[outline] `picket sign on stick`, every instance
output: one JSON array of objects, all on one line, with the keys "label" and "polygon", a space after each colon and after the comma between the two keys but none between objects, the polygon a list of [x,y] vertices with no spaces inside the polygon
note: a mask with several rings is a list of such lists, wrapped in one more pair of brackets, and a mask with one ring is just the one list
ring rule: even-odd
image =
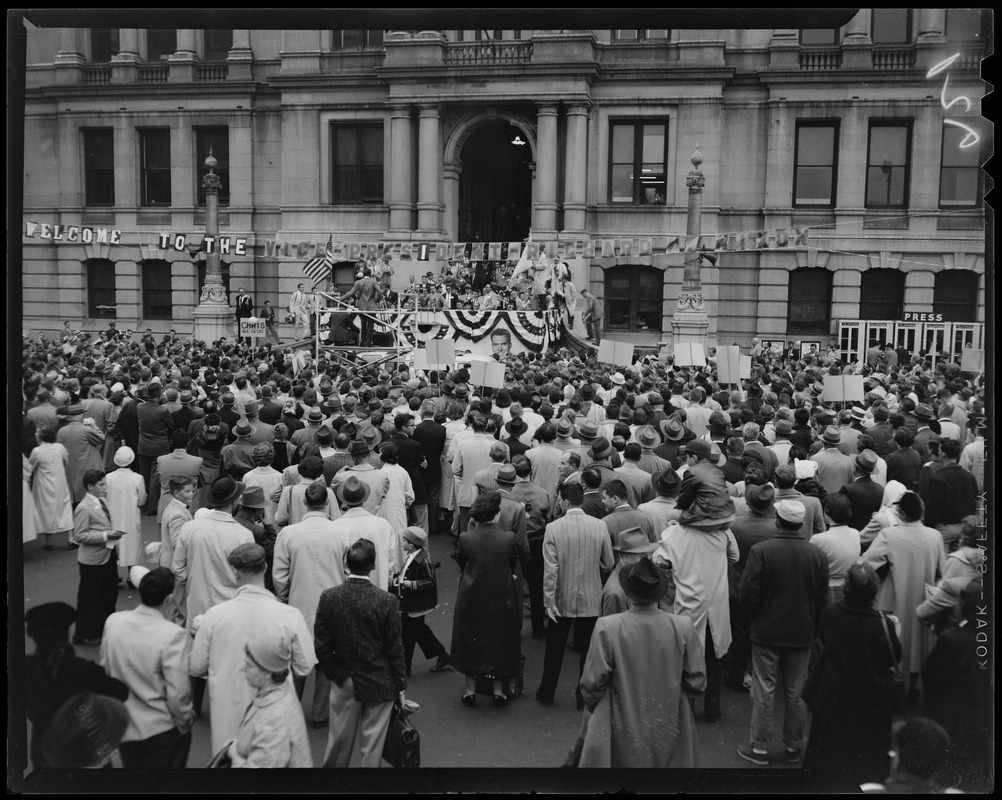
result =
[{"label": "picket sign on stick", "polygon": [[428,365],[441,368],[446,366],[453,367],[455,360],[455,344],[453,339],[437,339],[429,340],[426,344],[426,355]]},{"label": "picket sign on stick", "polygon": [[619,367],[628,367],[633,364],[634,354],[634,344],[626,342],[605,339],[600,342],[597,358],[598,362],[612,364]]},{"label": "picket sign on stick", "polygon": [[966,372],[979,373],[984,371],[984,349],[965,348],[962,352],[961,365],[961,371]]},{"label": "picket sign on stick", "polygon": [[705,349],[702,343],[679,343],[674,345],[674,363],[678,366],[706,367]]},{"label": "picket sign on stick", "polygon": [[719,384],[739,384],[743,375],[741,375],[740,364],[741,358],[740,347],[731,345],[733,346],[722,346],[717,348],[716,353],[718,380]]},{"label": "picket sign on stick", "polygon": [[476,385],[485,386],[495,388],[502,388],[504,385],[505,365],[501,363],[492,361],[478,361],[471,362],[470,369],[470,383]]},{"label": "picket sign on stick", "polygon": [[864,398],[864,377],[859,375],[824,375],[823,380],[823,386],[822,399],[826,402],[862,402]]},{"label": "picket sign on stick", "polygon": [[239,328],[239,335],[242,337],[258,338],[266,335],[266,321],[262,318],[248,317],[250,318],[241,318]]},{"label": "picket sign on stick", "polygon": [[413,352],[413,368],[416,370],[421,370],[426,371],[429,369],[427,349],[416,348]]}]

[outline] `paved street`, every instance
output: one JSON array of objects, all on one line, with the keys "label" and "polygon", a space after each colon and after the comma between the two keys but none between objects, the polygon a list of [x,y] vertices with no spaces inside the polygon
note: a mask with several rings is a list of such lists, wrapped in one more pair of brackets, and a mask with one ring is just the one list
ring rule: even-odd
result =
[{"label": "paved street", "polygon": [[[421,735],[421,767],[536,768],[559,767],[576,739],[581,717],[574,704],[574,689],[577,676],[577,654],[568,649],[554,707],[543,707],[531,697],[541,677],[544,641],[531,639],[528,618],[523,627],[522,645],[526,656],[525,695],[496,710],[485,696],[480,696],[476,709],[465,708],[459,701],[465,685],[461,674],[450,668],[442,673],[430,673],[431,661],[424,661],[418,648],[407,695],[422,707],[413,719]],[[39,540],[24,547],[25,608],[58,599],[75,605],[78,577],[75,552],[66,548],[64,537],[54,537],[54,550],[43,551]],[[701,704],[696,707],[700,765],[704,767],[757,772],[736,755],[735,748],[747,736],[750,713],[750,698],[724,687],[723,719],[710,725],[702,720]],[[429,617],[430,626],[447,647],[450,643],[453,602],[458,584],[459,568],[450,557],[451,543],[442,537],[431,537],[432,556],[441,563],[439,574],[440,608]],[[195,725],[189,767],[203,767],[210,758],[208,701],[207,697],[201,718]],[[309,733],[315,764],[322,762],[328,731],[310,729]],[[123,584],[119,592],[118,610],[132,608],[139,603],[138,592]],[[143,517],[144,544],[158,536],[153,517]],[[776,743],[773,753],[779,767],[788,770],[782,759],[782,743]],[[77,647],[83,657],[97,659],[97,647]],[[313,679],[308,681],[302,704],[308,709],[312,697]],[[28,640],[28,653],[34,648]]]}]

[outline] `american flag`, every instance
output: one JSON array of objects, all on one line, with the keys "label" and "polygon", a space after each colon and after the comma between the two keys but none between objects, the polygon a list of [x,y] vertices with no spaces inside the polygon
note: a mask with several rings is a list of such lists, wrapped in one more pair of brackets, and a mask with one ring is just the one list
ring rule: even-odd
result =
[{"label": "american flag", "polygon": [[330,278],[333,265],[333,250],[332,233],[327,242],[324,256],[311,259],[303,265],[302,269],[304,273],[312,280],[314,285],[319,283],[326,278]]}]

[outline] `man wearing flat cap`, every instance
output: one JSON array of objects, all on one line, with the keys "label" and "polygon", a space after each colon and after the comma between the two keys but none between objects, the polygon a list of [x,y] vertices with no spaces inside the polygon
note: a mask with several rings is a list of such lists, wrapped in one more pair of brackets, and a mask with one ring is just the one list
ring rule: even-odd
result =
[{"label": "man wearing flat cap", "polygon": [[658,611],[658,603],[668,590],[668,578],[647,556],[620,571],[617,579],[632,603],[626,612],[602,617],[596,623],[580,684],[581,695],[590,715],[584,725],[579,767],[628,768],[657,767],[689,768],[697,766],[695,724],[690,699],[702,691],[706,682],[700,644],[690,619]]},{"label": "man wearing flat cap", "polygon": [[264,586],[266,556],[264,548],[252,541],[238,546],[228,553],[226,561],[236,588],[231,598],[209,608],[199,622],[192,647],[189,668],[192,676],[208,676],[210,704],[212,753],[216,753],[237,735],[244,714],[253,699],[253,691],[243,676],[244,648],[254,638],[291,642],[292,648],[291,668],[288,681],[308,675],[317,663],[311,633],[299,609],[279,602]]},{"label": "man wearing flat cap", "polygon": [[749,742],[738,747],[738,755],[752,763],[766,767],[771,761],[773,702],[778,675],[782,673],[785,690],[783,737],[786,763],[797,764],[802,757],[805,738],[806,708],[801,696],[807,676],[810,648],[817,634],[819,621],[828,599],[828,561],[823,551],[808,541],[802,534],[806,513],[804,505],[796,500],[780,500],[775,503],[776,535],[752,546],[739,586],[740,599],[751,618],[750,639],[752,643],[752,715]]},{"label": "man wearing flat cap", "polygon": [[95,692],[123,702],[129,697],[129,687],[107,674],[104,669],[92,661],[76,656],[69,640],[69,628],[76,620],[76,612],[72,606],[61,602],[52,602],[29,608],[25,613],[26,634],[35,642],[35,653],[27,656],[25,662],[26,714],[32,725],[30,749],[31,760],[35,769],[43,769],[48,765],[41,746],[43,735],[59,709],[68,699],[81,692]]}]

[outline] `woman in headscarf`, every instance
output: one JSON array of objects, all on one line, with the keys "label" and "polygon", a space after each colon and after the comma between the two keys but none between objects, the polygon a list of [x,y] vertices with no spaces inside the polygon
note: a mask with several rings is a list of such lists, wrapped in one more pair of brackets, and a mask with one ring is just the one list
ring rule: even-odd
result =
[{"label": "woman in headscarf", "polygon": [[860,540],[862,551],[865,552],[881,529],[901,523],[897,511],[897,503],[906,492],[906,488],[900,481],[892,480],[885,485],[880,509],[873,514],[870,521],[860,532]]},{"label": "woman in headscarf", "polygon": [[51,534],[64,531],[69,532],[73,527],[71,496],[67,478],[66,468],[68,461],[68,452],[64,446],[56,441],[56,432],[54,428],[44,426],[36,430],[37,446],[32,449],[29,458],[31,492],[37,513],[37,533],[43,535],[43,549],[51,549]]},{"label": "woman in headscarf", "polygon": [[[147,500],[147,494],[142,476],[132,470],[130,466],[135,458],[135,453],[128,446],[122,446],[115,452],[114,463],[119,468],[106,475],[107,491],[105,499],[110,512],[111,522],[114,529],[126,533],[118,542],[119,552],[118,564],[125,569],[127,576],[132,566],[141,565],[143,545],[141,537],[141,522],[142,508]],[[129,580],[129,586],[138,589]]]},{"label": "woman in headscarf", "polygon": [[283,637],[255,636],[245,646],[244,677],[254,692],[253,700],[245,712],[236,737],[228,746],[227,752],[233,768],[313,768],[313,761],[302,709],[292,683],[288,678],[292,653],[290,643]]}]

